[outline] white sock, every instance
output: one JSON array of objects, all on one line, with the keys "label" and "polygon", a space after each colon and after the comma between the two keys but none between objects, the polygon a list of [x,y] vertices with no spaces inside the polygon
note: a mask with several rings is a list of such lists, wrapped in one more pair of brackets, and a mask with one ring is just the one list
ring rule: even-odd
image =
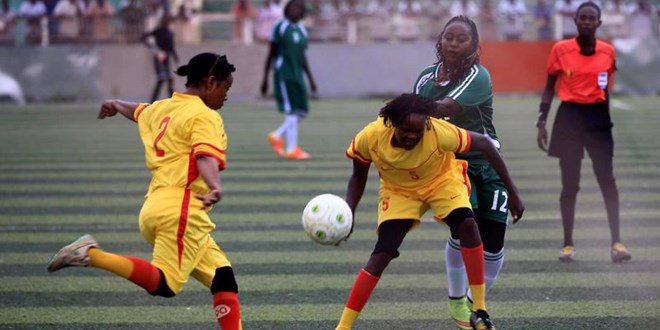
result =
[{"label": "white sock", "polygon": [[[504,249],[502,248],[499,252],[495,253],[488,252],[484,251],[485,265],[485,289],[487,294],[494,284],[498,276],[503,265],[504,259]],[[468,297],[472,298],[471,293],[468,289]]]},{"label": "white sock", "polygon": [[285,121],[289,123],[286,132],[286,152],[290,152],[298,146],[298,126],[299,116],[295,115],[287,115]]},{"label": "white sock", "polygon": [[467,276],[460,248],[460,240],[451,238],[446,242],[445,253],[445,258],[446,270],[448,285],[448,296],[456,298],[465,296],[468,287],[467,282]]},{"label": "white sock", "polygon": [[289,123],[288,123],[287,119],[288,119],[286,115],[283,121],[279,127],[273,132],[273,134],[276,138],[281,139],[285,132],[287,131]]}]

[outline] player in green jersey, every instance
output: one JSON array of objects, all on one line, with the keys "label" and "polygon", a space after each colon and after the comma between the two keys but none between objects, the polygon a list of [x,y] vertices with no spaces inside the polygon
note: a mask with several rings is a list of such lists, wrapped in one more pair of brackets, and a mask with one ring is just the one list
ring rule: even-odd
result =
[{"label": "player in green jersey", "polygon": [[308,95],[303,73],[307,74],[311,91],[316,93],[316,85],[310,70],[305,53],[308,43],[307,32],[301,22],[306,12],[304,0],[291,0],[286,6],[284,10],[285,19],[278,22],[274,27],[269,52],[266,60],[261,88],[261,92],[264,96],[268,89],[268,75],[272,63],[274,70],[274,83],[273,88],[279,111],[285,114],[285,118],[282,124],[274,131],[268,134],[268,139],[277,154],[290,160],[302,160],[309,159],[310,155],[298,146],[298,123],[305,117],[309,110],[308,101]]},{"label": "player in green jersey", "polygon": [[[466,16],[455,16],[446,24],[436,44],[436,54],[438,61],[421,72],[414,86],[414,93],[436,100],[437,105],[435,117],[444,118],[459,127],[486,135],[499,151],[500,145],[493,123],[492,86],[490,75],[484,66],[479,63],[479,37],[475,23]],[[480,153],[456,154],[457,159],[467,160],[469,178],[472,186],[470,199],[481,235],[484,246],[486,293],[492,287],[501,269],[504,259],[504,239],[507,226],[508,212],[508,203],[517,192],[507,190],[501,179],[488,162]],[[452,319],[460,329],[473,329],[469,321],[471,304],[465,268],[461,255],[460,242],[456,233],[452,232],[445,249],[449,299],[449,308]]]}]

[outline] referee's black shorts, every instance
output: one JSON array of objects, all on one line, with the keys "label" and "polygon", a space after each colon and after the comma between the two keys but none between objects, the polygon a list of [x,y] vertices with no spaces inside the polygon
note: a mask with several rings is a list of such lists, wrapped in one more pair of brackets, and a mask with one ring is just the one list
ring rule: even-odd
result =
[{"label": "referee's black shorts", "polygon": [[586,104],[582,104],[567,102],[562,102],[559,107],[554,123],[550,139],[548,154],[554,157],[572,157],[583,158],[585,147],[591,155],[593,150],[601,155],[613,157],[613,151],[614,143],[612,133],[613,124],[610,117],[608,103],[606,102]]}]

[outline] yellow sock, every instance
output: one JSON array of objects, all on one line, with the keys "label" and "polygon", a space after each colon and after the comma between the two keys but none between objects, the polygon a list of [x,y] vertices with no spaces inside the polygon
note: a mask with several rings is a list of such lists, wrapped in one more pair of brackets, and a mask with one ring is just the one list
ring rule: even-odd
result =
[{"label": "yellow sock", "polygon": [[90,265],[93,267],[103,269],[114,273],[126,279],[129,279],[133,270],[134,264],[131,260],[123,256],[118,255],[106,252],[98,248],[91,248],[87,251],[90,258]]},{"label": "yellow sock", "polygon": [[349,308],[345,307],[338,325],[337,324],[336,330],[349,330],[351,329],[353,324],[359,315],[359,312],[353,310]]},{"label": "yellow sock", "polygon": [[485,296],[485,284],[481,284],[479,285],[469,285],[472,294],[473,304],[472,310],[474,311],[481,310],[479,309],[486,311]]}]

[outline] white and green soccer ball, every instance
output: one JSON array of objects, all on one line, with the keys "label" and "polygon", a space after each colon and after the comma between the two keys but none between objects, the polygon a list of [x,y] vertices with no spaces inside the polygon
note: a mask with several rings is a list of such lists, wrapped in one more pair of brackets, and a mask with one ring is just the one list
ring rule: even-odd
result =
[{"label": "white and green soccer ball", "polygon": [[304,210],[302,216],[302,224],[305,231],[310,238],[316,242],[323,245],[333,245],[338,243],[344,239],[349,235],[352,224],[352,213],[347,203],[341,197],[331,194],[323,194],[315,197],[309,201]]}]

